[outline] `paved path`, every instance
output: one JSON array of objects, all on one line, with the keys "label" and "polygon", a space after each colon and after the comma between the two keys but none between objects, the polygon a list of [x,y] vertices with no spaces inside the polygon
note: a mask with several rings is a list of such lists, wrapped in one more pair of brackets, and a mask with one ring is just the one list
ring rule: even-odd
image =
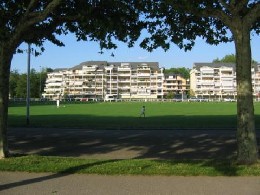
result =
[{"label": "paved path", "polygon": [[22,195],[35,194],[39,195],[52,194],[69,195],[73,194],[82,195],[80,194],[89,195],[125,195],[123,194],[132,195],[165,195],[163,194],[172,195],[234,195],[260,195],[260,177],[196,177],[154,176],[108,176],[86,175],[81,175],[77,174],[71,175],[49,174],[21,173],[0,172],[0,195],[15,195],[17,194]]},{"label": "paved path", "polygon": [[[232,130],[145,130],[96,130],[76,129],[34,128],[13,128],[8,130],[9,136],[10,149],[13,153],[46,155],[65,156],[101,159],[129,159],[136,158],[159,159],[206,159],[229,158],[235,155],[236,151],[236,131]],[[258,144],[260,141],[259,130],[258,132]]]}]

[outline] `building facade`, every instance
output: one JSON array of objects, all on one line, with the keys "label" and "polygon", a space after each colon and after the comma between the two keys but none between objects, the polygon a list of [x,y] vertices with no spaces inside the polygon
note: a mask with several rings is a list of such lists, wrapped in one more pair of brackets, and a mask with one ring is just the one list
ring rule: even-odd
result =
[{"label": "building facade", "polygon": [[57,69],[53,72],[48,74],[44,91],[43,98],[51,99],[56,100],[54,99],[69,98],[104,99],[108,96],[113,96],[120,99],[157,99],[162,98],[171,90],[177,93],[183,92],[187,93],[187,84],[184,78],[175,75],[165,76],[163,72],[164,68],[159,68],[159,64],[156,62],[117,62],[95,61],[89,61],[68,69]]},{"label": "building facade", "polygon": [[[213,99],[218,99],[229,98],[236,99],[237,92],[236,87],[236,67],[234,63],[194,63],[193,67],[190,73],[190,88],[196,97],[206,98]],[[255,97],[259,97],[260,87],[260,64],[256,65],[252,65],[251,71],[252,73],[252,77],[253,93]]]},{"label": "building facade", "polygon": [[170,93],[172,93],[173,94],[175,98],[182,99],[186,99],[187,97],[188,92],[189,94],[190,88],[189,79],[186,79],[181,76],[182,75],[172,74],[165,74],[164,76],[164,80],[163,84],[164,88],[163,88],[165,96],[166,95]]}]

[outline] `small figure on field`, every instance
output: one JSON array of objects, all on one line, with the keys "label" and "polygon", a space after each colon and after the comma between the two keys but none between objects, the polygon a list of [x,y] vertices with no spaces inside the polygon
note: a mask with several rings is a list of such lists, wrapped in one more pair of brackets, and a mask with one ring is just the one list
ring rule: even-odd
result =
[{"label": "small figure on field", "polygon": [[56,105],[58,109],[60,105],[60,100],[58,100],[60,99],[56,100]]},{"label": "small figure on field", "polygon": [[145,107],[144,105],[141,109],[140,116],[141,118],[143,116],[145,119]]}]

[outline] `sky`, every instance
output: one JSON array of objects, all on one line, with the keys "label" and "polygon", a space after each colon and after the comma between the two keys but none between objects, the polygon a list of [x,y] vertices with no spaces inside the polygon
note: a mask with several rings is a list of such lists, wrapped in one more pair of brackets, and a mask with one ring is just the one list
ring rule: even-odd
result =
[{"label": "sky", "polygon": [[[202,62],[212,62],[216,57],[220,59],[229,54],[235,54],[235,47],[233,42],[229,43],[222,43],[216,46],[209,45],[203,40],[198,38],[192,50],[185,52],[184,50],[180,50],[177,46],[171,44],[171,48],[165,52],[162,48],[157,49],[152,52],[149,52],[139,47],[137,43],[133,48],[128,48],[126,44],[122,43],[118,43],[118,48],[115,50],[104,50],[104,54],[100,54],[99,44],[96,42],[82,42],[84,41],[77,42],[75,37],[71,34],[58,37],[65,45],[65,47],[59,47],[49,42],[45,42],[44,45],[45,50],[39,57],[31,56],[31,67],[38,71],[44,68],[70,68],[83,62],[88,61],[97,61],[120,62],[158,62],[160,67],[169,68],[175,67],[173,68],[181,67],[192,68],[193,63]],[[27,60],[28,56],[26,52],[22,54],[15,54],[12,60],[11,70],[17,70],[21,73],[25,73],[27,70]],[[260,63],[260,36],[252,35],[251,40],[252,58]],[[28,48],[27,44],[23,44],[19,47],[24,50]],[[114,57],[110,56],[113,52]]]}]

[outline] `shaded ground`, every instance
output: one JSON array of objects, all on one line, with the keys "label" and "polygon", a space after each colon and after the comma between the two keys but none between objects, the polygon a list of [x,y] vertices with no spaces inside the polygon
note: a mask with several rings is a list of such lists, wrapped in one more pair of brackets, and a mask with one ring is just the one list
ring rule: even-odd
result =
[{"label": "shaded ground", "polygon": [[[42,155],[63,156],[102,159],[125,159],[138,158],[161,159],[217,159],[230,158],[236,154],[236,132],[231,130],[145,130],[95,130],[73,129],[39,128],[11,128],[9,131],[9,144],[11,153],[28,154],[37,154]],[[258,144],[260,141],[259,130],[258,132]]]}]

